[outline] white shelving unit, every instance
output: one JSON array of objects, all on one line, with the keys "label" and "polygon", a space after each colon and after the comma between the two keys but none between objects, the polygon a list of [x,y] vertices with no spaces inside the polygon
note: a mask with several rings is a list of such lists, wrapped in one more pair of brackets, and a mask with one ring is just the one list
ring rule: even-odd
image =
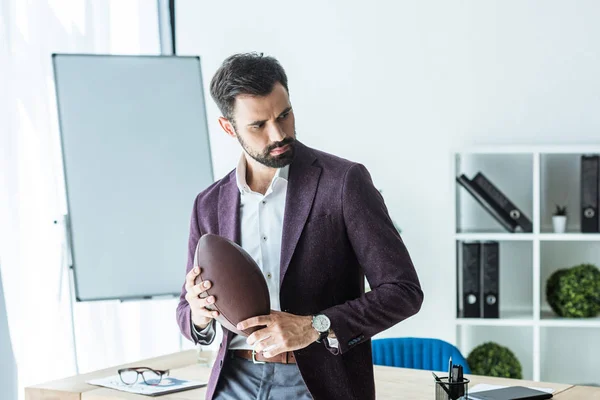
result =
[{"label": "white shelving unit", "polygon": [[[491,146],[470,148],[455,153],[454,162],[455,212],[454,243],[473,241],[496,241],[500,243],[500,319],[455,317],[458,346],[465,358],[475,346],[487,341],[494,341],[507,346],[516,354],[523,366],[523,377],[527,379],[571,383],[600,384],[600,318],[582,319],[560,318],[551,311],[545,299],[545,282],[549,275],[557,269],[587,262],[600,266],[600,233],[580,233],[580,157],[585,154],[600,154],[600,146],[586,146]],[[533,233],[509,233],[487,213],[455,179],[463,173],[471,179],[478,171],[482,172],[524,212],[533,223]],[[555,204],[567,204],[568,216],[567,233],[552,233],[551,217]],[[453,267],[458,275],[457,253]]]}]

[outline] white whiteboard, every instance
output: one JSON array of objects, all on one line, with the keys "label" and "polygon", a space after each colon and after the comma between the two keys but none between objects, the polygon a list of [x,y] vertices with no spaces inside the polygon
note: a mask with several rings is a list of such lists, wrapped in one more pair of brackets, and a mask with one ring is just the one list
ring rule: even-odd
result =
[{"label": "white whiteboard", "polygon": [[214,181],[199,57],[53,54],[53,59],[64,172],[70,228],[70,242],[76,297],[78,301],[117,299],[122,300],[179,294],[184,280],[191,212],[195,196]]}]

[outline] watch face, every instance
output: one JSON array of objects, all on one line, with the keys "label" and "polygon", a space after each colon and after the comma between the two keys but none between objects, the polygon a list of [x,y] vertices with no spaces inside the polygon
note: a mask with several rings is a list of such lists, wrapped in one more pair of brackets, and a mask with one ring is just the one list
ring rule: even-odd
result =
[{"label": "watch face", "polygon": [[314,317],[313,322],[313,327],[319,332],[324,332],[330,329],[330,322],[329,318],[324,315],[318,315]]}]

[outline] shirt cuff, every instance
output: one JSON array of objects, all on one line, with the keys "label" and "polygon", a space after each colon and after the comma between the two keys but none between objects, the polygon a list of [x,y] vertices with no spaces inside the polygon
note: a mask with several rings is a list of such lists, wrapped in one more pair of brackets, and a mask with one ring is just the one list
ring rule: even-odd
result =
[{"label": "shirt cuff", "polygon": [[204,328],[200,330],[198,330],[198,328],[192,321],[192,329],[193,329],[195,334],[198,335],[205,335],[209,332],[211,327],[211,323],[210,323]]},{"label": "shirt cuff", "polygon": [[190,322],[192,329],[192,337],[196,344],[205,345],[210,345],[213,341],[216,335],[214,327],[214,319],[206,327],[202,329],[198,329],[195,324],[191,321]]}]

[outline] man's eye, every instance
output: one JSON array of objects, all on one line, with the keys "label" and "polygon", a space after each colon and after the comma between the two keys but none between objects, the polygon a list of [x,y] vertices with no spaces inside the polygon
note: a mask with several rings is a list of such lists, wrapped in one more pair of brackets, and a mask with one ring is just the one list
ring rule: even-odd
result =
[{"label": "man's eye", "polygon": [[290,112],[286,113],[280,116],[279,119],[284,119],[288,117],[289,113]]},{"label": "man's eye", "polygon": [[256,124],[251,127],[254,129],[260,129],[265,125],[263,124]]}]

